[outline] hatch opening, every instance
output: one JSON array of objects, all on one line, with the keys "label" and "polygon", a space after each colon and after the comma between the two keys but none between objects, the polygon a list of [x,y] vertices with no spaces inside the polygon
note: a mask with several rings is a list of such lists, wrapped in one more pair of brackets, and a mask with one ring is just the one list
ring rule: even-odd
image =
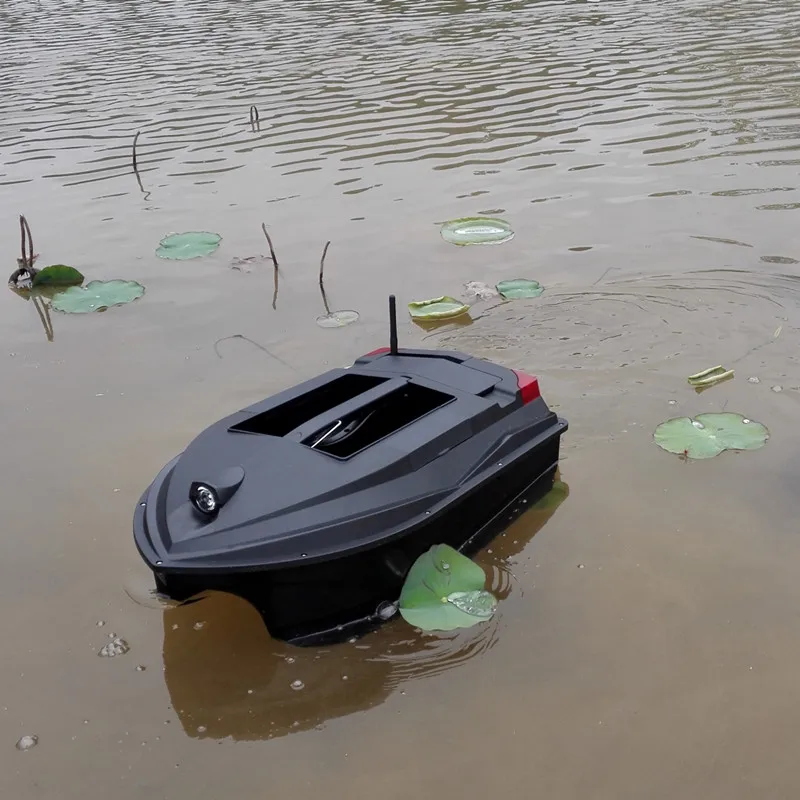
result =
[{"label": "hatch opening", "polygon": [[388,378],[361,374],[346,374],[230,427],[230,431],[283,437],[311,419],[363,394],[388,380]]},{"label": "hatch opening", "polygon": [[304,439],[303,444],[337,458],[346,459],[373,445],[455,399],[453,395],[413,383],[409,383],[394,391],[342,416]]}]

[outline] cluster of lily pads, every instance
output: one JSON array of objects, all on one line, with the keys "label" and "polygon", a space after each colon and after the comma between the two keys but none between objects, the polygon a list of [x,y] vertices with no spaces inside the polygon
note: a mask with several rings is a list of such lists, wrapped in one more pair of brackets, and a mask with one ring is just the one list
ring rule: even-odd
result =
[{"label": "cluster of lily pads", "polygon": [[76,269],[66,265],[51,265],[33,273],[30,283],[30,291],[38,295],[49,296],[52,309],[66,313],[85,313],[103,311],[110,307],[131,302],[144,294],[145,290],[141,284],[135,281],[115,280],[104,281],[94,280],[83,286],[84,276]]},{"label": "cluster of lily pads", "polygon": [[[442,238],[449,243],[460,246],[479,245],[495,245],[510,241],[514,236],[514,232],[509,223],[503,219],[492,217],[466,217],[448,221],[442,224],[440,231]],[[413,301],[408,304],[409,313],[412,319],[422,322],[435,322],[454,319],[468,313],[471,308],[468,304],[449,295],[442,296],[420,301]],[[482,299],[486,299],[491,296],[501,296],[504,300],[540,297],[544,289],[538,281],[522,278],[515,278],[497,283],[493,290],[481,283],[476,295]],[[467,284],[468,289],[474,284]]]},{"label": "cluster of lily pads", "polygon": [[[654,440],[662,449],[687,459],[705,459],[712,458],[727,450],[749,451],[759,449],[764,446],[769,438],[769,432],[766,426],[737,413],[728,412],[698,414],[695,418],[686,416],[670,419],[657,426],[654,433]],[[734,371],[725,369],[721,364],[687,377],[687,383],[699,392],[721,382],[733,379]]]},{"label": "cluster of lily pads", "polygon": [[[128,304],[145,294],[145,287],[137,281],[115,279],[106,281],[92,280],[84,285],[84,274],[69,265],[57,264],[38,269],[32,266],[37,256],[32,256],[27,265],[12,276],[9,285],[21,294],[48,298],[52,309],[60,312],[78,314],[104,311],[110,307]],[[156,251],[157,256],[165,259],[184,260],[208,255],[218,247],[221,237],[217,234],[205,232],[190,232],[169,235],[161,240]],[[14,285],[19,272],[25,272],[27,280],[23,284]]]}]

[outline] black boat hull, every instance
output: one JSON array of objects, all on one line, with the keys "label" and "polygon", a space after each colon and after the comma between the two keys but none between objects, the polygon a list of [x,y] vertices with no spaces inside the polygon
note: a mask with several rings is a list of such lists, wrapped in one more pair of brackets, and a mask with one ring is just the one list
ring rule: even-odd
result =
[{"label": "black boat hull", "polygon": [[391,615],[391,604],[397,600],[407,573],[416,558],[436,543],[446,543],[470,556],[498,535],[527,505],[550,490],[558,466],[560,439],[567,428],[566,420],[560,419],[494,467],[491,476],[482,478],[431,517],[404,533],[376,546],[324,560],[282,567],[228,571],[177,569],[157,562],[145,536],[144,510],[150,490],[143,495],[134,518],[134,536],[139,552],[154,572],[158,591],[181,602],[205,591],[225,591],[245,598],[259,610],[272,637],[302,646],[338,641],[376,626]]}]

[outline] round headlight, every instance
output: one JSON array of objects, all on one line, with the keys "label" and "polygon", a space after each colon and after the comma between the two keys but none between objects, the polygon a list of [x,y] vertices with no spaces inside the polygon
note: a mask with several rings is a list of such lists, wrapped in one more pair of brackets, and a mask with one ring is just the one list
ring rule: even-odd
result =
[{"label": "round headlight", "polygon": [[209,515],[215,513],[218,507],[218,499],[214,490],[207,486],[201,485],[196,488],[192,499],[195,506],[201,513]]}]

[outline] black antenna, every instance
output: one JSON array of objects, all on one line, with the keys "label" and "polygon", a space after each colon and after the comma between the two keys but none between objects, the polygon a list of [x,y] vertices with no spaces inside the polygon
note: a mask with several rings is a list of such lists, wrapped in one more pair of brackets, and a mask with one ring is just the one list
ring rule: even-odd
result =
[{"label": "black antenna", "polygon": [[389,295],[389,312],[390,334],[390,352],[393,356],[398,354],[398,340],[397,331],[396,308],[395,295]]}]

